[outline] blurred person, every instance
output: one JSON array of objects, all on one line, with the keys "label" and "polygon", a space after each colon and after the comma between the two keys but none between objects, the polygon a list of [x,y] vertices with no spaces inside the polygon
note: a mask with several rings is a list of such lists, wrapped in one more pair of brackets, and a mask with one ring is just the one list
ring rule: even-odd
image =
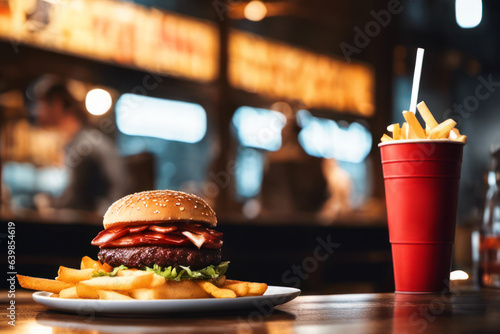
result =
[{"label": "blurred person", "polygon": [[282,132],[282,144],[279,150],[268,154],[267,166],[265,166],[261,194],[261,201],[264,213],[269,212],[286,214],[290,214],[294,212],[299,212],[318,213],[326,199],[326,181],[321,168],[321,159],[308,155],[303,149],[298,140],[298,135],[301,129],[297,124],[295,116],[290,110],[290,113],[286,114],[287,120]]},{"label": "blurred person", "polygon": [[10,214],[11,208],[11,199],[12,201],[11,193],[10,189],[7,184],[2,183],[1,185],[0,204],[0,213],[1,215],[5,215]]},{"label": "blurred person", "polygon": [[322,163],[322,170],[327,182],[328,198],[325,203],[324,203],[320,213],[320,219],[325,222],[333,221],[340,216],[350,212],[352,208],[351,198],[353,185],[349,173],[344,170],[340,167],[335,159],[331,158],[332,159],[324,159]]},{"label": "blurred person", "polygon": [[127,194],[128,177],[125,166],[112,141],[100,131],[89,124],[86,112],[64,84],[56,83],[37,93],[35,111],[39,124],[45,128],[53,128],[59,131],[65,143],[65,156],[64,163],[68,178],[68,185],[61,196],[52,200],[50,206],[56,209],[65,209],[84,210],[101,214],[116,200]]}]

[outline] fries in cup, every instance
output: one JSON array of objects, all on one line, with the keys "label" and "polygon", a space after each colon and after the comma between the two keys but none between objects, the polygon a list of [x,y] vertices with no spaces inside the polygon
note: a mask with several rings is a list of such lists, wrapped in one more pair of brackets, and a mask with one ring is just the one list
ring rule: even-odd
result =
[{"label": "fries in cup", "polygon": [[467,136],[460,134],[459,130],[455,128],[456,122],[452,119],[448,119],[439,124],[430,111],[426,104],[422,101],[417,106],[418,112],[424,121],[425,125],[426,126],[422,127],[414,112],[406,111],[403,112],[403,116],[406,120],[401,127],[397,124],[388,125],[387,131],[392,132],[392,136],[385,134],[381,137],[381,142],[386,142],[394,140],[416,139],[423,140],[427,139],[432,140],[451,140],[466,143],[467,141]]}]

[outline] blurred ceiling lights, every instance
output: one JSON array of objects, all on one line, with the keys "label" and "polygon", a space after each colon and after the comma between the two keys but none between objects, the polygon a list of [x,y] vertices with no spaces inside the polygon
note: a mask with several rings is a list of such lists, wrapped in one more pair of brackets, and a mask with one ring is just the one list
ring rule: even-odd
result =
[{"label": "blurred ceiling lights", "polygon": [[101,89],[91,89],[87,94],[85,100],[85,104],[87,109],[90,114],[99,116],[104,114],[111,108],[112,104],[112,98],[109,92],[105,90]]},{"label": "blurred ceiling lights", "polygon": [[[246,19],[254,21],[259,21],[265,18],[273,17],[288,16],[296,17],[304,19],[312,20],[315,22],[321,21],[326,22],[331,22],[331,13],[320,10],[315,6],[302,5],[300,4],[288,1],[275,1],[267,2],[254,0],[252,1],[245,1],[239,0],[237,1],[231,1],[227,13],[228,17],[234,20],[239,20]],[[254,20],[253,15],[258,18]]]},{"label": "blurred ceiling lights", "polygon": [[143,136],[189,143],[196,143],[203,139],[206,133],[207,127],[207,118],[205,110],[202,106],[198,104],[155,98],[132,94],[124,94],[118,100],[116,106],[116,121],[118,129],[123,133],[128,135]]},{"label": "blurred ceiling lights", "polygon": [[482,19],[482,10],[483,12],[482,0],[456,0],[456,21],[458,25],[462,28],[466,29],[470,28],[474,28],[479,25]]},{"label": "blurred ceiling lights", "polygon": [[253,21],[260,21],[265,18],[265,17],[267,13],[267,8],[265,4],[261,1],[250,1],[246,6],[244,10],[244,14],[246,19]]}]

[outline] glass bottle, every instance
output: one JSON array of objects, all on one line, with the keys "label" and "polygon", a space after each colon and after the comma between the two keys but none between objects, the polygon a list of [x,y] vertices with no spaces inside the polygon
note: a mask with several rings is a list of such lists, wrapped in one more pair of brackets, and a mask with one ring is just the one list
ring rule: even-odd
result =
[{"label": "glass bottle", "polygon": [[489,188],[486,195],[486,199],[482,225],[480,231],[480,241],[479,245],[480,257],[480,263],[479,267],[480,273],[480,282],[482,286],[489,287],[500,288],[500,144],[492,153],[491,159],[492,165],[488,175],[488,184]]}]

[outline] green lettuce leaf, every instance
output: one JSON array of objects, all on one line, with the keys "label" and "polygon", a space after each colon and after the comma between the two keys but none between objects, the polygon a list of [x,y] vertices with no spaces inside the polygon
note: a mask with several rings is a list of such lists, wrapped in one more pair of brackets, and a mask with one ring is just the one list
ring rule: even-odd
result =
[{"label": "green lettuce leaf", "polygon": [[[183,280],[204,280],[215,279],[224,275],[228,268],[229,261],[225,261],[216,266],[211,265],[199,270],[192,270],[188,267],[184,266],[168,267],[162,267],[154,264],[153,268],[144,266],[140,268],[141,270],[152,271],[168,280],[174,280],[178,281]],[[116,276],[119,271],[128,269],[128,267],[123,265],[114,268],[111,272],[98,271],[93,273],[92,277],[108,276],[112,277]]]},{"label": "green lettuce leaf", "polygon": [[92,275],[93,277],[108,276],[112,277],[116,276],[119,271],[128,269],[128,267],[122,265],[118,267],[116,267],[110,272],[106,272],[101,270],[93,273]]},{"label": "green lettuce leaf", "polygon": [[214,279],[224,275],[228,268],[229,261],[224,262],[216,266],[211,265],[199,270],[192,270],[188,267],[184,266],[172,267],[173,266],[165,267],[161,267],[157,265],[154,265],[153,268],[145,267],[144,270],[148,271],[152,271],[168,280],[174,280],[178,281],[183,280],[205,280]]}]

